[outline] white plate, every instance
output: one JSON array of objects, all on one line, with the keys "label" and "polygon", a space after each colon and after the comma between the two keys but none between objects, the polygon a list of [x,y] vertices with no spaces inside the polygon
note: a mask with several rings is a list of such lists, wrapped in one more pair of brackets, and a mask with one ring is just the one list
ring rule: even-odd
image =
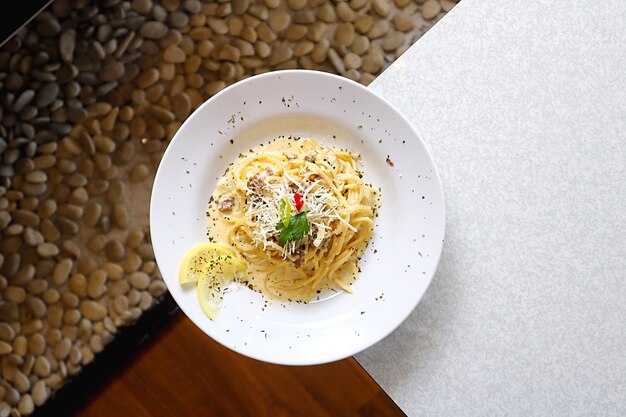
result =
[{"label": "white plate", "polygon": [[[240,353],[259,360],[280,364],[306,365],[330,362],[350,356],[376,343],[396,328],[412,311],[426,290],[436,269],[443,245],[445,218],[442,188],[435,166],[424,144],[408,121],[387,102],[366,88],[345,78],[321,72],[292,70],[268,73],[244,80],[215,95],[190,116],[174,137],[164,155],[157,173],[152,193],[150,217],[152,240],[158,265],[170,292],[182,310],[195,324],[216,341]],[[321,144],[347,148],[362,155],[365,180],[382,189],[383,202],[372,239],[360,263],[362,272],[353,287],[354,294],[342,293],[319,302],[307,304],[272,302],[245,287],[226,294],[218,320],[211,322],[200,308],[195,288],[182,288],[178,280],[179,264],[188,250],[207,239],[206,208],[216,183],[228,165],[241,152],[280,135],[315,136]]]}]

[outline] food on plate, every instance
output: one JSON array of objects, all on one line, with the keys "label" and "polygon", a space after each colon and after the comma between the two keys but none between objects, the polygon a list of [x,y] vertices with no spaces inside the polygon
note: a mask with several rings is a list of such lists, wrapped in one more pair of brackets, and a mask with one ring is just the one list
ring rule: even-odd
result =
[{"label": "food on plate", "polygon": [[322,146],[313,138],[280,137],[244,153],[231,163],[217,185],[207,209],[209,242],[198,253],[190,252],[181,268],[181,282],[197,281],[200,300],[207,315],[213,319],[229,283],[234,280],[275,299],[307,303],[322,291],[341,289],[348,292],[359,271],[359,261],[373,233],[375,216],[381,201],[379,191],[364,182],[359,166],[359,156],[346,150]]}]

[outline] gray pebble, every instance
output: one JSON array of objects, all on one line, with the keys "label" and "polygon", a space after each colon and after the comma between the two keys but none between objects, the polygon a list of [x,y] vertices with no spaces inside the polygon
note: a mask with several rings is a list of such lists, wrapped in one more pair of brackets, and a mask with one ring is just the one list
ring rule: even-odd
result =
[{"label": "gray pebble", "polygon": [[22,92],[15,101],[13,105],[13,110],[14,112],[18,112],[22,111],[25,107],[25,106],[29,104],[32,99],[34,98],[35,94],[34,90],[30,89],[29,89]]},{"label": "gray pebble", "polygon": [[37,20],[36,27],[38,32],[42,35],[47,37],[51,37],[56,35],[61,31],[61,27],[55,16],[48,12],[43,12]]},{"label": "gray pebble", "polygon": [[45,107],[51,104],[58,96],[60,90],[58,84],[52,83],[46,83],[38,90],[37,95],[35,102],[38,107]]}]

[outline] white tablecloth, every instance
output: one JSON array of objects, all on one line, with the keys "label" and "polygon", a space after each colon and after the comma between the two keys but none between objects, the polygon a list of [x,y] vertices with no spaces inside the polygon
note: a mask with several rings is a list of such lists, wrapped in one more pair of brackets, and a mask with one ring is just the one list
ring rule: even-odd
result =
[{"label": "white tablecloth", "polygon": [[370,86],[407,114],[431,149],[443,181],[447,210],[447,229],[442,260],[430,288],[408,320],[389,337],[356,357],[409,416],[553,416],[557,415],[626,416],[626,0],[529,1],[464,0]]}]

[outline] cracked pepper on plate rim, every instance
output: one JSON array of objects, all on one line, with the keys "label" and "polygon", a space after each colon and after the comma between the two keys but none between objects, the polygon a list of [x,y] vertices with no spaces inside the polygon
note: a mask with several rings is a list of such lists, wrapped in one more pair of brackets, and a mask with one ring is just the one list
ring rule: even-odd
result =
[{"label": "cracked pepper on plate rim", "polygon": [[[211,338],[236,352],[266,362],[290,365],[309,365],[331,362],[351,356],[383,339],[406,319],[424,294],[435,272],[442,250],[445,226],[445,211],[441,182],[427,148],[410,123],[384,99],[361,85],[342,77],[322,72],[299,70],[288,70],[268,73],[242,80],[209,99],[188,118],[176,134],[165,152],[156,176],[151,197],[150,222],[153,245],[157,262],[170,293],[186,315]],[[332,293],[306,304],[275,301],[245,287],[227,293],[217,320],[210,321],[200,308],[195,287],[181,287],[178,275],[180,263],[186,253],[196,245],[208,241],[206,212],[209,199],[226,168],[240,153],[280,135],[313,136],[323,145],[345,148],[362,155],[364,180],[381,190],[383,203],[375,222],[374,234],[359,264],[361,272],[352,287],[354,294]]]}]

